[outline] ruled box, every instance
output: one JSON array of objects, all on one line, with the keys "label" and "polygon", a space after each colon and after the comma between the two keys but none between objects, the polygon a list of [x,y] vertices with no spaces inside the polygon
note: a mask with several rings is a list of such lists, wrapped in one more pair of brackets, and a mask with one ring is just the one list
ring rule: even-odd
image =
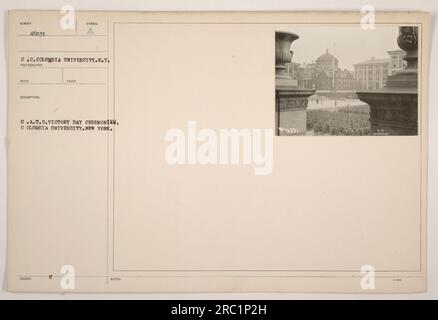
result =
[{"label": "ruled box", "polygon": [[66,84],[107,84],[107,69],[99,67],[93,67],[77,68],[71,67],[73,68],[62,68],[63,76],[63,83]]}]

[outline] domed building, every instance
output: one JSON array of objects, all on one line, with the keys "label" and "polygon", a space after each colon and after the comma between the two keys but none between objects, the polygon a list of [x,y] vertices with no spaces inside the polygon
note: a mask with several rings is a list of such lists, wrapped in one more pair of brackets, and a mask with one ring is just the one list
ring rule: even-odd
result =
[{"label": "domed building", "polygon": [[356,83],[353,72],[339,68],[339,60],[326,49],[326,52],[319,56],[314,63],[304,65],[298,69],[298,85],[304,88],[317,89],[315,90],[344,91],[352,91],[355,89]]},{"label": "domed building", "polygon": [[333,70],[338,68],[338,60],[335,56],[330,53],[328,49],[326,49],[326,52],[318,57],[316,60],[315,67],[320,70],[325,71],[333,71]]}]

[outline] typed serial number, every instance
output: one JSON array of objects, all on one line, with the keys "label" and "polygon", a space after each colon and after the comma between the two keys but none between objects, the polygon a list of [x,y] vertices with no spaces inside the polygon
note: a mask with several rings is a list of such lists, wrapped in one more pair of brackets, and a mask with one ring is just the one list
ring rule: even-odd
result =
[{"label": "typed serial number", "polygon": [[266,315],[267,313],[267,309],[266,305],[228,305],[222,304],[224,305],[216,305],[216,309],[215,314],[218,315]]}]

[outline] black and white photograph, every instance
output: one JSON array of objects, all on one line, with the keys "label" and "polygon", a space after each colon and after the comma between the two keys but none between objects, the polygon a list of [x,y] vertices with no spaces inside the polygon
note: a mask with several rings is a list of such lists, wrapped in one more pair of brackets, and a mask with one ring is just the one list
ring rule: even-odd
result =
[{"label": "black and white photograph", "polygon": [[284,27],[275,31],[275,124],[277,136],[288,136],[293,135],[306,136],[409,136],[418,134],[418,52],[419,26],[375,24],[374,28],[364,28],[358,25],[308,26]]}]

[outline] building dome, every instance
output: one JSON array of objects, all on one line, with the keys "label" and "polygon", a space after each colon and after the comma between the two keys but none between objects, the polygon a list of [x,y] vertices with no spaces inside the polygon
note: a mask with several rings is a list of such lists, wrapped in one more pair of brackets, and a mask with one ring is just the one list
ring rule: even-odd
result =
[{"label": "building dome", "polygon": [[317,62],[333,62],[333,60],[337,60],[337,58],[331,54],[329,53],[328,49],[325,50],[327,51],[316,59]]},{"label": "building dome", "polygon": [[333,70],[338,68],[338,59],[333,55],[329,53],[328,48],[325,53],[320,56],[316,59],[316,68],[320,70],[327,71]]}]

